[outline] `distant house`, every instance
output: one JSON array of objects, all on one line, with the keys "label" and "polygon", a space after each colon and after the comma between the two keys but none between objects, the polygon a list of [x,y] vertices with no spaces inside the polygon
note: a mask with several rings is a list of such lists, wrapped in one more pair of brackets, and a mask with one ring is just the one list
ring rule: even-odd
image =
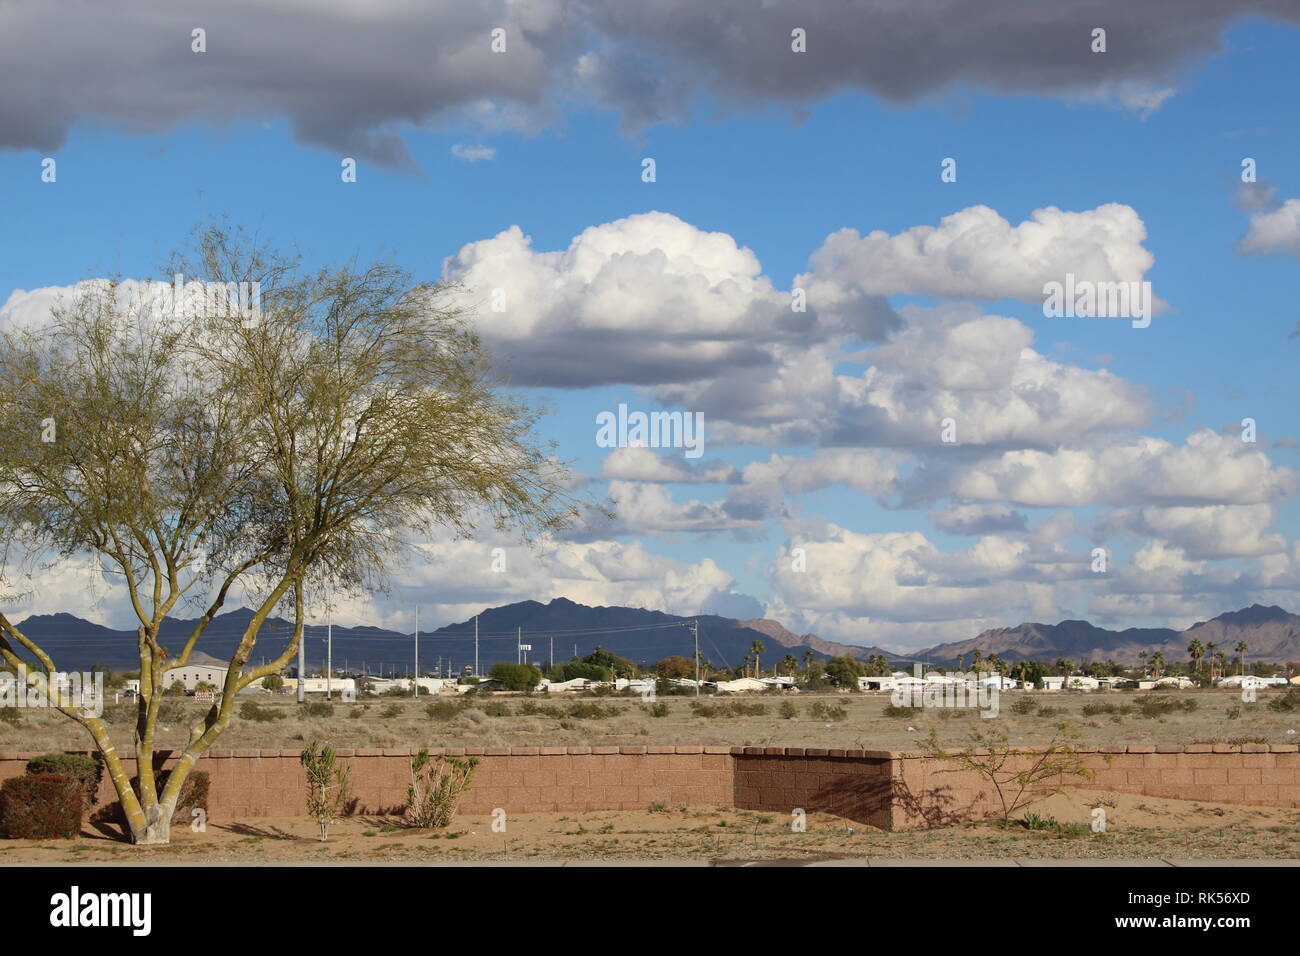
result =
[{"label": "distant house", "polygon": [[1058,691],[1062,690],[1065,680],[1064,675],[1048,675],[1041,678],[1041,682],[1045,691]]},{"label": "distant house", "polygon": [[170,668],[164,674],[162,685],[164,690],[168,689],[177,681],[181,682],[186,691],[196,690],[200,682],[220,688],[225,682],[228,668],[219,664],[192,664]]},{"label": "distant house", "polygon": [[1013,690],[1020,686],[1019,682],[1011,678],[998,675],[990,675],[990,676],[979,679],[978,684],[983,687],[992,688],[1002,690]]},{"label": "distant house", "polygon": [[766,690],[768,685],[758,678],[743,677],[735,680],[717,682],[716,688],[719,693],[731,693],[760,692]]},{"label": "distant house", "polygon": [[583,677],[576,677],[566,681],[559,682],[543,679],[538,686],[537,690],[551,693],[580,692],[592,687],[599,686],[602,682]]},{"label": "distant house", "polygon": [[1217,679],[1214,683],[1217,687],[1230,688],[1258,688],[1272,686],[1270,679],[1259,677],[1255,675],[1234,675]]},{"label": "distant house", "polygon": [[892,691],[898,686],[900,678],[891,676],[887,677],[877,676],[864,676],[858,678],[859,691]]},{"label": "distant house", "polygon": [[1167,676],[1157,679],[1154,683],[1156,687],[1182,689],[1188,689],[1196,686],[1196,682],[1187,677],[1177,676]]}]

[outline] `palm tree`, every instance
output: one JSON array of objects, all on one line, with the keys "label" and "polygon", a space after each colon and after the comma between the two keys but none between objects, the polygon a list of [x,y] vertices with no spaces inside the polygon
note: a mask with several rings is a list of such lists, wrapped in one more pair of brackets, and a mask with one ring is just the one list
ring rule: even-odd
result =
[{"label": "palm tree", "polygon": [[807,649],[802,656],[805,671],[810,668],[815,659],[815,655],[813,651]]},{"label": "palm tree", "polygon": [[1147,660],[1150,655],[1148,650],[1141,650],[1138,655],[1139,656],[1142,673],[1144,676],[1147,672]]},{"label": "palm tree", "polygon": [[761,677],[761,654],[765,652],[766,648],[761,641],[755,640],[751,645],[749,649],[754,658],[755,672],[755,678]]},{"label": "palm tree", "polygon": [[1062,684],[1062,690],[1068,689],[1070,676],[1075,667],[1074,661],[1068,659],[1057,659],[1056,666],[1062,673],[1064,677]]},{"label": "palm tree", "polygon": [[1192,668],[1194,673],[1199,671],[1199,664],[1204,655],[1205,651],[1204,644],[1198,639],[1194,639],[1188,647],[1188,653],[1193,665]]},{"label": "palm tree", "polygon": [[1234,647],[1239,659],[1239,674],[1244,674],[1244,656],[1248,649],[1248,645],[1244,640],[1240,640]]},{"label": "palm tree", "polygon": [[1152,677],[1159,678],[1165,665],[1165,658],[1162,651],[1157,651],[1151,656],[1152,673]]},{"label": "palm tree", "polygon": [[798,664],[797,658],[792,654],[787,654],[782,662],[782,668],[787,675],[792,674],[797,670]]},{"label": "palm tree", "polygon": [[1206,646],[1205,653],[1206,659],[1209,664],[1210,674],[1212,680],[1215,676],[1215,668],[1217,644],[1213,642],[1209,642]]},{"label": "palm tree", "polygon": [[1217,671],[1221,676],[1226,674],[1227,658],[1225,651],[1216,651],[1213,656]]}]

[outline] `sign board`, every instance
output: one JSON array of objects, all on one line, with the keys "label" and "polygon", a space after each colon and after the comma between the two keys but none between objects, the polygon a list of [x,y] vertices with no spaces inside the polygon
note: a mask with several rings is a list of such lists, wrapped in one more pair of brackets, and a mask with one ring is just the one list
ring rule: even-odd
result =
[{"label": "sign board", "polygon": [[194,696],[195,700],[201,702],[211,703],[215,701],[215,693],[211,691],[197,691]]},{"label": "sign board", "polygon": [[532,651],[532,644],[521,644],[518,649],[525,651]]}]

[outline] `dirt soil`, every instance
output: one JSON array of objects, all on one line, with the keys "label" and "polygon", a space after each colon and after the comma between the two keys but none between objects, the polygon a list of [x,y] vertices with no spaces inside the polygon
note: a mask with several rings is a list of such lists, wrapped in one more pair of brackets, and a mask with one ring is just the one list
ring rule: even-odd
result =
[{"label": "dirt soil", "polygon": [[[679,860],[722,863],[769,860],[810,861],[829,859],[1228,859],[1300,859],[1300,810],[1215,804],[1085,790],[1067,790],[1032,804],[1007,824],[995,821],[925,831],[887,832],[818,812],[807,815],[807,832],[793,832],[789,816],[728,808],[682,807],[651,811],[603,811],[517,815],[506,819],[506,833],[494,832],[488,816],[463,815],[444,831],[408,829],[391,818],[349,818],[334,826],[326,843],[319,842],[316,825],[306,818],[264,818],[210,824],[202,834],[179,826],[169,847],[132,847],[88,828],[78,840],[0,840],[0,864],[123,863],[177,864],[406,863],[470,862]],[[1107,817],[1104,833],[1092,831],[1093,808],[1101,805]],[[1024,823],[1031,813],[1043,829],[1028,829]]]}]

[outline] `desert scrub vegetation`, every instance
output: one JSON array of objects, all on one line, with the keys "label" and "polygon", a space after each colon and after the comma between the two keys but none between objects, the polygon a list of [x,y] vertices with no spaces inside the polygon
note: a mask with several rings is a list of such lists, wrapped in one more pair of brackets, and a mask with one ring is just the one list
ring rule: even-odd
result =
[{"label": "desert scrub vegetation", "polygon": [[883,716],[889,718],[900,719],[911,718],[920,713],[922,708],[918,707],[902,705],[896,705],[891,703],[886,706],[882,712]]},{"label": "desert scrub vegetation", "polygon": [[450,824],[461,794],[469,788],[471,778],[479,762],[477,757],[461,758],[445,755],[430,755],[427,749],[423,748],[411,758],[411,782],[408,792],[406,815],[412,826],[419,828],[445,828]]},{"label": "desert scrub vegetation", "polygon": [[821,701],[814,701],[809,708],[809,716],[817,720],[841,721],[847,718],[849,710],[842,704],[831,704]]},{"label": "desert scrub vegetation", "polygon": [[[930,729],[925,748],[930,755],[959,769],[976,773],[992,786],[1001,805],[1003,821],[1010,821],[1010,815],[1030,802],[1060,792],[1065,778],[1093,779],[1096,773],[1086,765],[1079,751],[1082,736],[1068,723],[1060,723],[1047,746],[1037,746],[1029,750],[1013,744],[1004,730],[972,731],[964,749],[950,751],[944,748],[935,729]],[[1109,755],[1103,755],[1103,759],[1109,762]]]},{"label": "desert scrub vegetation", "polygon": [[1300,688],[1292,687],[1282,694],[1274,697],[1269,700],[1267,705],[1270,710],[1277,713],[1294,713],[1300,710]]},{"label": "desert scrub vegetation", "polygon": [[706,718],[756,716],[765,716],[768,712],[767,704],[760,703],[748,703],[738,700],[713,703],[701,701],[691,701],[690,710],[694,716]]},{"label": "desert scrub vegetation", "polygon": [[350,766],[338,763],[334,749],[327,745],[318,750],[318,744],[314,741],[300,755],[301,762],[306,769],[308,790],[306,799],[308,814],[317,822],[321,842],[327,841],[329,828],[344,814],[348,800]]},{"label": "desert scrub vegetation", "polygon": [[248,700],[241,704],[238,715],[241,719],[259,723],[267,723],[278,720],[284,720],[290,715],[285,710],[260,705],[254,701]]},{"label": "desert scrub vegetation", "polygon": [[1178,698],[1158,694],[1136,698],[1135,705],[1138,711],[1144,718],[1158,718],[1179,712],[1190,713],[1196,711],[1198,705],[1196,699],[1188,697]]}]

